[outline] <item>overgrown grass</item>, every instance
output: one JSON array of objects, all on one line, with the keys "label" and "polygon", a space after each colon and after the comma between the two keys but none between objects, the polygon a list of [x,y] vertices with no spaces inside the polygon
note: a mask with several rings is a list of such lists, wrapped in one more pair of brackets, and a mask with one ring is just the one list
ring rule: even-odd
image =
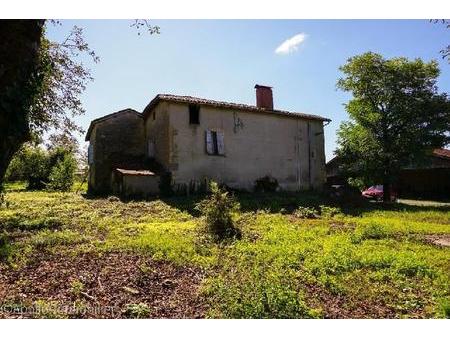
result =
[{"label": "overgrown grass", "polygon": [[[390,317],[448,317],[450,300],[450,248],[436,246],[424,240],[424,236],[450,234],[450,207],[394,205],[387,210],[374,203],[359,208],[337,209],[318,195],[310,194],[287,194],[237,195],[242,210],[233,213],[233,219],[242,231],[242,239],[220,243],[209,240],[202,232],[202,222],[194,207],[201,197],[186,198],[176,197],[161,200],[124,202],[113,199],[89,199],[77,193],[26,192],[15,185],[8,187],[9,207],[0,209],[0,260],[12,269],[27,264],[37,252],[76,254],[87,251],[125,251],[185,265],[201,266],[207,273],[202,292],[209,305],[209,316],[230,318],[309,318],[337,316],[329,309],[339,304],[342,308],[341,316]],[[317,218],[300,217],[299,207],[315,208]]]}]

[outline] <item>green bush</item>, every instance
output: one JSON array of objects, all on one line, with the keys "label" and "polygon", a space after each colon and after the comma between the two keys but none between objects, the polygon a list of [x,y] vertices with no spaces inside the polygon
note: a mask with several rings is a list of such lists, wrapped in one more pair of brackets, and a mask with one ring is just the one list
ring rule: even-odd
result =
[{"label": "green bush", "polygon": [[76,167],[76,161],[73,155],[69,153],[63,155],[62,159],[59,159],[56,163],[52,168],[48,179],[49,183],[47,185],[48,188],[52,190],[65,191],[69,191],[74,184]]},{"label": "green bush", "polygon": [[151,312],[150,308],[145,304],[144,303],[141,303],[137,304],[128,304],[124,310],[123,312],[126,317],[128,318],[137,319],[148,318]]},{"label": "green bush", "polygon": [[0,208],[4,206],[7,206],[6,195],[4,186],[1,182],[0,185]]},{"label": "green bush", "polygon": [[340,208],[325,206],[326,205],[321,205],[320,208],[320,213],[322,217],[326,218],[330,218],[341,213],[341,212]]},{"label": "green bush", "polygon": [[10,255],[11,251],[11,246],[8,239],[7,235],[3,234],[0,234],[0,261],[2,261],[7,260]]},{"label": "green bush", "polygon": [[445,300],[441,302],[441,306],[443,314],[445,318],[450,319],[450,300]]},{"label": "green bush", "polygon": [[42,190],[48,187],[53,190],[67,191],[72,187],[75,177],[76,165],[76,161],[72,152],[59,147],[50,150],[46,150],[38,146],[34,146],[26,144],[21,149],[14,157],[8,168],[6,176],[7,181],[23,180],[27,182],[27,190]]},{"label": "green bush", "polygon": [[197,204],[195,208],[206,218],[207,231],[216,239],[221,240],[227,238],[240,237],[240,232],[234,225],[231,214],[239,209],[239,203],[235,201],[233,197],[229,195],[227,191],[221,189],[216,182],[211,182],[210,187],[211,193],[209,197]]},{"label": "green bush", "polygon": [[372,223],[365,225],[358,228],[355,231],[352,235],[352,242],[354,243],[358,243],[364,240],[369,239],[381,239],[385,238],[389,236],[389,233],[384,225],[377,223]]},{"label": "green bush", "polygon": [[28,184],[26,189],[33,190],[41,190],[45,188],[47,183],[51,168],[49,165],[49,154],[44,150],[38,147],[27,147],[24,151],[22,156],[23,173],[24,177]]},{"label": "green bush", "polygon": [[319,217],[317,212],[314,208],[310,207],[302,207],[300,206],[295,210],[293,214],[295,217],[307,219],[314,219]]}]

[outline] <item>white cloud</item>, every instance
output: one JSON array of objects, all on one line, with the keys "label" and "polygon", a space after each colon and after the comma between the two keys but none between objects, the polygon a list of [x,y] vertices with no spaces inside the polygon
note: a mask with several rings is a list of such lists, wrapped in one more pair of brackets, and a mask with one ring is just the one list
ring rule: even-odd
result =
[{"label": "white cloud", "polygon": [[276,48],[275,53],[283,55],[291,53],[297,50],[298,50],[298,46],[304,42],[307,37],[308,36],[304,33],[300,33],[286,40],[280,45]]}]

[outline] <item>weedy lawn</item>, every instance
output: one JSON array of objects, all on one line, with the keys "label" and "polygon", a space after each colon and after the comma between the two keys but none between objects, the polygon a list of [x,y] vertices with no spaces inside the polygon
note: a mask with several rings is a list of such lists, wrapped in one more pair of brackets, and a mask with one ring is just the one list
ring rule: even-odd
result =
[{"label": "weedy lawn", "polygon": [[[284,195],[276,194],[262,195],[240,194],[236,196],[241,205],[241,211],[233,215],[242,232],[241,240],[214,243],[203,231],[203,220],[193,209],[200,197],[177,197],[147,201],[122,202],[116,198],[90,199],[79,193],[26,192],[18,184],[8,187],[7,206],[0,210],[0,317],[132,317],[296,318],[444,318],[450,315],[450,206],[416,205],[397,204],[385,209],[379,204],[370,203],[364,206],[341,209],[322,207],[327,203],[319,196],[310,194]],[[315,207],[320,215],[305,214],[299,206]]]}]

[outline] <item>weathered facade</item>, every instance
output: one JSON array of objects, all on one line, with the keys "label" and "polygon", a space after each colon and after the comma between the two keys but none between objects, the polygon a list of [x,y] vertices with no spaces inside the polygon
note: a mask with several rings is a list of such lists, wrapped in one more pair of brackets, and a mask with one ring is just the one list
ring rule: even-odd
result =
[{"label": "weathered facade", "polygon": [[90,142],[88,151],[89,173],[89,190],[98,194],[103,194],[111,192],[112,187],[111,183],[112,173],[115,168],[140,169],[144,164],[146,156],[144,121],[142,115],[136,111],[131,109],[127,109],[105,116],[92,122],[85,138]]},{"label": "weathered facade", "polygon": [[[318,116],[277,110],[273,110],[272,92],[270,87],[257,86],[257,106],[253,106],[208,100],[184,96],[166,95],[160,94],[153,99],[141,114],[142,130],[137,115],[128,114],[122,118],[106,118],[102,121],[93,121],[93,127],[87,138],[93,147],[93,159],[91,163],[90,185],[96,190],[99,181],[106,182],[115,164],[117,168],[126,168],[126,161],[105,161],[120,148],[127,154],[153,159],[171,174],[174,191],[183,191],[201,186],[205,181],[214,180],[236,189],[252,190],[257,179],[269,175],[278,181],[280,189],[291,191],[310,189],[321,189],[325,182],[324,123],[327,119]],[[123,145],[113,145],[110,137],[108,142],[99,143],[99,135],[114,133],[113,129],[125,132],[113,142],[121,141]],[[133,151],[127,150],[128,137],[132,138]],[[118,127],[122,123],[126,123],[126,128]],[[96,156],[100,156],[101,168],[97,163],[100,159]],[[99,175],[99,170],[105,171]],[[137,128],[135,135],[133,129]]]}]

